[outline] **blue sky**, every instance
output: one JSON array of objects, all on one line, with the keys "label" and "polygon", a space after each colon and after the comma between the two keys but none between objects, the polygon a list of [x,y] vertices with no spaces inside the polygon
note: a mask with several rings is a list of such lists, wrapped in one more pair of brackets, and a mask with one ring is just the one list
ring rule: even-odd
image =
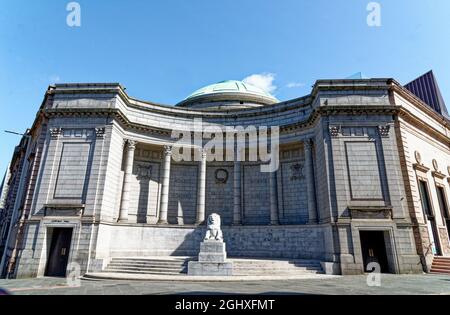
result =
[{"label": "blue sky", "polygon": [[282,100],[306,95],[316,79],[331,78],[343,78],[360,71],[369,77],[393,77],[402,83],[406,83],[430,69],[434,70],[446,101],[450,104],[450,0],[381,0],[381,27],[370,27],[366,24],[368,0],[216,0],[166,0],[162,1],[126,0],[78,0],[81,7],[81,27],[71,28],[66,23],[68,0],[0,0],[0,144],[0,172],[4,171],[19,137],[2,133],[4,129],[22,131],[31,126],[48,84],[67,82],[119,82],[125,86],[129,94],[137,98],[167,104],[175,104],[197,89],[208,84],[227,79],[256,78]]}]

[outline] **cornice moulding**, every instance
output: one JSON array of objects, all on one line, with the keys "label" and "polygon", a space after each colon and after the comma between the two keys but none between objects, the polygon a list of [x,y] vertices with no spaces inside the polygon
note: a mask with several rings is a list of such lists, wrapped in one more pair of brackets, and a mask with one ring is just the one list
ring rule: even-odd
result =
[{"label": "cornice moulding", "polygon": [[417,163],[413,165],[414,169],[420,171],[424,173],[428,173],[430,170],[431,169],[423,165],[419,164],[418,165]]},{"label": "cornice moulding", "polygon": [[444,174],[438,171],[433,171],[432,173],[433,177],[435,177],[439,179],[444,180],[447,176]]}]

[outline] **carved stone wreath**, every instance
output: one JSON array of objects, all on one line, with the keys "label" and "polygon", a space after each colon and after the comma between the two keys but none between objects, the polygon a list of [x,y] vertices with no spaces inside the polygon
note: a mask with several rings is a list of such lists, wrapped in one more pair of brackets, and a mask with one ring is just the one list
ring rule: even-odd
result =
[{"label": "carved stone wreath", "polygon": [[224,184],[227,183],[229,176],[229,174],[227,170],[223,169],[217,169],[215,172],[215,177],[216,183],[220,184]]}]

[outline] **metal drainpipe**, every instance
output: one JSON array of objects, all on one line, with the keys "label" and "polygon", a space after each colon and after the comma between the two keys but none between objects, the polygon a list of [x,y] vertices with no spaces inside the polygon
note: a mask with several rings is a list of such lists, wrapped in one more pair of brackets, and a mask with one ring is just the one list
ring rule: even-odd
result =
[{"label": "metal drainpipe", "polygon": [[[11,235],[12,229],[15,224],[17,218],[18,210],[20,206],[24,190],[26,176],[28,167],[29,167],[28,158],[30,154],[31,144],[31,135],[23,135],[27,140],[26,152],[23,161],[21,173],[18,190],[14,204],[13,212],[11,218],[8,234],[3,255],[0,266],[0,273],[4,272],[3,271],[5,266],[7,253]],[[9,272],[7,272],[5,278],[9,278]]]}]

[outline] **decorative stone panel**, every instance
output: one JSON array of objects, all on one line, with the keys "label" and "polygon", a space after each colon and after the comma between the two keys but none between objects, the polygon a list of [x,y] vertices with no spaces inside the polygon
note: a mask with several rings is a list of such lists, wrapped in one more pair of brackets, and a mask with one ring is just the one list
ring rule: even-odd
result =
[{"label": "decorative stone panel", "polygon": [[172,163],[171,167],[170,178],[169,201],[168,215],[169,223],[176,224],[194,224],[196,219],[197,198],[198,178],[198,165],[189,165]]},{"label": "decorative stone panel", "polygon": [[[233,166],[221,165],[215,166],[207,166],[206,181],[206,217],[213,213],[218,213],[221,217],[223,225],[231,225],[233,218],[233,204],[234,200],[233,191],[234,174],[233,170]],[[221,174],[227,172],[228,176]]]},{"label": "decorative stone panel", "polygon": [[244,178],[243,182],[244,192],[244,203],[243,201],[244,211],[243,220],[244,224],[252,225],[269,224],[270,222],[270,196],[269,177],[269,173],[263,173],[260,169],[260,165],[244,165]]},{"label": "decorative stone panel", "polygon": [[351,193],[351,198],[354,200],[383,200],[383,195],[378,156],[376,148],[376,143],[372,141],[360,141],[356,142],[346,142],[345,145],[348,170],[349,182]]},{"label": "decorative stone panel", "polygon": [[350,215],[352,219],[369,219],[373,220],[386,219],[392,219],[392,207],[349,207],[349,209]]},{"label": "decorative stone panel", "polygon": [[303,224],[308,222],[308,208],[307,185],[304,173],[304,161],[294,161],[292,162],[282,162],[280,172],[281,170],[282,196],[282,212],[280,216],[280,219],[283,224]]},{"label": "decorative stone panel", "polygon": [[89,143],[64,143],[63,145],[56,182],[54,196],[55,199],[83,199],[85,190],[87,184],[88,168],[90,162],[91,144]]}]

